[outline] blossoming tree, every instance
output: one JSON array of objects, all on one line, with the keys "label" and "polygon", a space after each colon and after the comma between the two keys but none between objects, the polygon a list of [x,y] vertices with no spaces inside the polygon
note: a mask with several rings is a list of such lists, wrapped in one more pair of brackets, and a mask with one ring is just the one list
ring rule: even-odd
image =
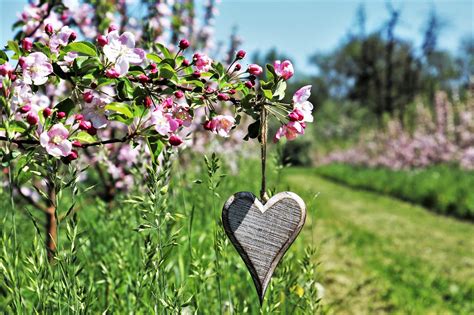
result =
[{"label": "blossoming tree", "polygon": [[[7,168],[10,190],[36,180],[41,185],[30,185],[49,203],[46,212],[48,220],[47,246],[51,255],[55,252],[56,225],[60,196],[65,189],[72,189],[73,196],[79,194],[76,185],[80,170],[74,161],[94,147],[103,147],[116,143],[128,144],[133,148],[140,148],[151,156],[150,167],[157,168],[160,164],[159,156],[170,147],[179,147],[194,130],[189,127],[197,118],[204,129],[226,138],[245,115],[255,121],[248,128],[247,139],[261,139],[261,125],[262,113],[267,112],[282,124],[274,139],[285,137],[290,140],[303,133],[307,123],[312,121],[312,105],[307,101],[311,86],[305,86],[296,92],[291,103],[284,103],[286,82],[294,73],[290,60],[278,61],[265,67],[266,80],[260,79],[264,72],[261,66],[253,64],[244,69],[239,62],[246,56],[244,51],[236,51],[232,63],[227,67],[202,52],[189,53],[191,43],[186,39],[182,39],[169,49],[157,41],[137,42],[134,34],[110,24],[104,33],[98,34],[94,42],[78,40],[77,33],[68,26],[58,25],[53,18],[67,11],[67,7],[57,0],[40,3],[39,9],[24,18],[26,29],[18,39],[9,41],[6,50],[0,52],[0,140],[2,144],[0,150],[3,166]],[[60,91],[52,103],[47,97],[46,89]],[[218,113],[219,105],[225,105],[231,114]],[[65,215],[74,211],[74,201]],[[126,164],[127,157],[121,160]]]}]

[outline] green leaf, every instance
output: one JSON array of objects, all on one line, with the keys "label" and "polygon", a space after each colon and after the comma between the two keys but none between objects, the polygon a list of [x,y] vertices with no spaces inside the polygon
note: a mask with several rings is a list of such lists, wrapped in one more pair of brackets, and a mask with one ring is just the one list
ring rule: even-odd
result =
[{"label": "green leaf", "polygon": [[53,70],[54,74],[55,74],[62,79],[66,80],[70,79],[69,78],[68,74],[64,72],[60,66],[56,63],[53,63],[52,66],[53,66]]},{"label": "green leaf", "polygon": [[266,79],[270,82],[271,82],[275,81],[278,77],[275,72],[274,67],[270,64],[266,64],[266,68],[267,70],[266,75]]},{"label": "green leaf", "polygon": [[287,83],[284,81],[279,81],[275,88],[273,93],[273,97],[279,99],[277,100],[281,100],[284,98],[286,89],[287,87]]},{"label": "green leaf", "polygon": [[114,111],[124,115],[129,118],[133,118],[133,114],[131,110],[129,105],[125,103],[121,103],[113,102],[114,103],[107,104],[105,107],[105,109]]},{"label": "green leaf", "polygon": [[158,64],[159,63],[162,61],[162,58],[157,55],[158,54],[153,53],[149,53],[146,55],[147,59],[148,59]]},{"label": "green leaf", "polygon": [[156,45],[158,48],[163,54],[165,58],[172,58],[171,54],[167,48],[163,45],[159,43],[156,43]]},{"label": "green leaf", "polygon": [[169,64],[165,63],[163,63],[160,67],[160,76],[166,79],[170,79],[170,80],[176,77],[176,75],[175,71]]},{"label": "green leaf", "polygon": [[95,138],[91,135],[84,131],[81,131],[78,133],[73,137],[71,138],[79,141],[82,143],[91,143],[95,141]]},{"label": "green leaf", "polygon": [[75,42],[68,44],[65,48],[64,46],[64,51],[68,52],[73,51],[78,53],[81,54],[94,57],[98,56],[97,52],[94,45],[88,42],[82,41],[80,42]]},{"label": "green leaf", "polygon": [[18,43],[15,41],[8,41],[7,45],[9,49],[15,53],[15,55],[21,55],[21,53]]},{"label": "green leaf", "polygon": [[125,100],[133,98],[133,95],[134,89],[131,83],[128,79],[124,78],[123,77],[117,85],[117,91],[118,95],[121,100]]},{"label": "green leaf", "polygon": [[161,140],[161,136],[155,131],[154,130],[154,134],[146,138],[147,143],[152,157],[152,161],[153,163],[157,163],[157,159],[159,155],[164,148],[165,146]]},{"label": "green leaf", "polygon": [[3,63],[8,62],[9,59],[6,53],[2,50],[0,50],[0,64],[5,64]]},{"label": "green leaf", "polygon": [[68,115],[74,109],[75,105],[75,103],[69,98],[67,98],[62,101],[58,103],[55,107],[59,112],[64,112]]}]

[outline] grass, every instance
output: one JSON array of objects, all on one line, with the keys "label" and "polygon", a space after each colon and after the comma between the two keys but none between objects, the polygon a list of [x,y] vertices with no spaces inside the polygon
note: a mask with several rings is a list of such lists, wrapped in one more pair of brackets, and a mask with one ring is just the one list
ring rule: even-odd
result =
[{"label": "grass", "polygon": [[474,172],[459,169],[458,167],[446,165],[433,166],[425,169],[415,170],[391,170],[383,168],[371,168],[342,164],[333,164],[317,167],[317,173],[323,176],[348,185],[394,196],[398,198],[419,204],[442,214],[451,215],[465,219],[474,220],[474,194],[471,193],[474,186]]},{"label": "grass", "polygon": [[424,314],[428,313],[447,314],[472,314],[474,310],[474,225],[434,214],[420,207],[388,197],[365,191],[351,189],[317,176],[314,170],[302,169],[291,169],[285,172],[285,181],[307,201],[316,191],[320,193],[314,205],[317,210],[315,228],[315,232],[320,254],[322,283],[326,290],[323,301],[333,312]]},{"label": "grass", "polygon": [[[16,215],[18,245],[13,244],[11,217],[5,192],[0,197],[0,208],[5,218],[0,227],[0,273],[4,281],[0,281],[0,313],[152,313],[245,314],[382,313],[423,314],[430,313],[469,314],[474,312],[474,239],[474,225],[431,213],[424,209],[392,198],[349,188],[321,178],[312,169],[298,168],[284,170],[278,190],[292,189],[308,203],[309,213],[305,227],[277,270],[261,309],[250,277],[242,261],[225,237],[219,222],[220,208],[229,195],[238,191],[258,191],[258,164],[244,161],[239,173],[220,177],[226,170],[218,169],[209,174],[205,169],[185,172],[179,168],[168,190],[160,188],[154,204],[149,208],[149,193],[134,199],[131,195],[121,195],[111,204],[87,197],[80,200],[76,215],[60,224],[59,251],[54,264],[49,264],[39,234],[35,232],[34,222],[41,228],[44,219],[35,212],[33,222],[23,207],[18,207]],[[161,220],[160,229],[153,228],[155,220]],[[323,292],[322,308],[317,301]],[[278,181],[274,175],[269,182],[274,184]]]}]

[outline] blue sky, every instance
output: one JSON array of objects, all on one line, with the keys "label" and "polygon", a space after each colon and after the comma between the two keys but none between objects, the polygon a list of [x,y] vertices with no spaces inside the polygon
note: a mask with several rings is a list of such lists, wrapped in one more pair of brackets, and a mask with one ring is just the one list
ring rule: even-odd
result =
[{"label": "blue sky", "polygon": [[[250,52],[258,50],[267,50],[274,47],[290,56],[299,70],[306,72],[311,72],[311,67],[307,62],[308,56],[316,52],[325,52],[335,47],[355,24],[355,16],[357,8],[361,3],[365,4],[367,15],[367,27],[369,31],[377,29],[389,18],[384,1],[379,0],[246,0],[222,0],[219,9],[220,13],[216,21],[216,38],[227,44],[229,36],[234,25],[238,25],[239,33],[244,40],[242,48]],[[439,41],[439,47],[455,52],[458,47],[460,38],[468,35],[473,36],[474,22],[474,0],[392,0],[393,5],[401,10],[401,21],[396,31],[396,35],[412,41],[417,45],[421,44],[423,27],[431,8],[435,8],[446,24]],[[16,19],[16,12],[21,11],[27,0],[0,0],[0,44],[4,44],[8,38],[12,36],[10,26]]]}]

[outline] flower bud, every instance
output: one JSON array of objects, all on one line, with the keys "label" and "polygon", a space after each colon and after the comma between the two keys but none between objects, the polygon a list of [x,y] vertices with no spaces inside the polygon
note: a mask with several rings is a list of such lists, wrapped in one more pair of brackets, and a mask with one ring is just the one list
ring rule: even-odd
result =
[{"label": "flower bud", "polygon": [[220,101],[228,101],[230,98],[227,94],[221,93],[220,92],[217,96],[217,99]]},{"label": "flower bud", "polygon": [[262,74],[263,70],[259,65],[255,64],[251,64],[246,71],[253,75],[258,76],[261,74]]},{"label": "flower bud", "polygon": [[33,113],[29,113],[26,118],[27,122],[31,125],[36,125],[38,123],[39,119],[37,115]]},{"label": "flower bud", "polygon": [[93,136],[97,134],[97,129],[95,127],[91,126],[87,131],[87,133]]},{"label": "flower bud", "polygon": [[77,36],[76,32],[72,32],[69,37],[68,40],[68,42],[73,42],[77,37]]},{"label": "flower bud", "polygon": [[20,57],[19,59],[19,63],[20,67],[21,67],[23,68],[25,64],[25,61],[26,63],[25,57]]},{"label": "flower bud", "polygon": [[183,50],[187,49],[190,45],[190,42],[186,39],[181,39],[179,43],[179,48]]},{"label": "flower bud", "polygon": [[52,112],[52,109],[48,107],[44,109],[43,112],[43,117],[45,118],[49,118],[47,117],[51,116]]},{"label": "flower bud", "polygon": [[52,35],[54,30],[53,31],[53,26],[50,24],[46,24],[45,27],[45,32],[49,35],[51,36]]},{"label": "flower bud", "polygon": [[78,121],[82,121],[84,118],[85,117],[81,114],[76,114],[75,116],[75,120]]},{"label": "flower bud", "polygon": [[235,71],[240,71],[242,66],[238,63],[236,65],[235,63],[234,70]]},{"label": "flower bud", "polygon": [[92,125],[90,121],[85,120],[81,120],[79,124],[79,129],[82,130],[86,131],[90,129],[91,127],[92,129]]},{"label": "flower bud", "polygon": [[294,109],[288,116],[291,122],[292,121],[299,121],[303,120],[304,116],[299,109]]},{"label": "flower bud", "polygon": [[239,50],[236,55],[236,59],[243,59],[245,57],[246,53],[244,50]]},{"label": "flower bud", "polygon": [[191,64],[190,63],[187,59],[184,59],[182,62],[182,66],[187,67]]},{"label": "flower bud", "polygon": [[255,87],[254,86],[254,83],[251,81],[247,81],[246,83],[245,81],[245,86],[250,89],[251,88]]},{"label": "flower bud", "polygon": [[31,51],[32,47],[33,47],[33,43],[31,39],[27,38],[25,38],[21,41],[22,47],[25,51]]},{"label": "flower bud", "polygon": [[108,31],[109,33],[118,29],[119,28],[115,25],[110,25],[108,29]]},{"label": "flower bud", "polygon": [[78,152],[76,150],[72,150],[69,154],[70,155],[67,155],[66,159],[70,162],[77,159],[78,157]]},{"label": "flower bud", "polygon": [[62,119],[66,117],[66,113],[64,112],[58,112],[57,114],[57,118],[60,119]]},{"label": "flower bud", "polygon": [[138,79],[141,83],[145,83],[149,82],[149,77],[144,74],[140,74],[138,77]]},{"label": "flower bud", "polygon": [[96,89],[97,87],[97,83],[93,82],[90,84],[90,88],[92,89]]},{"label": "flower bud", "polygon": [[229,94],[234,95],[236,92],[236,90],[234,89],[232,89],[228,91]]},{"label": "flower bud", "polygon": [[180,90],[174,92],[174,96],[179,99],[180,97],[181,99],[184,95],[184,92]]},{"label": "flower bud", "polygon": [[121,75],[113,68],[106,70],[105,75],[106,76],[109,78],[117,78]]},{"label": "flower bud", "polygon": [[82,143],[80,141],[76,140],[72,141],[72,146],[74,147],[78,147],[78,148],[82,147]]},{"label": "flower bud", "polygon": [[151,63],[153,64],[150,64],[150,73],[154,74],[158,72],[157,65],[155,63]]},{"label": "flower bud", "polygon": [[23,113],[27,113],[31,110],[31,106],[27,105],[24,106],[23,106],[18,110],[21,110],[19,111]]},{"label": "flower bud", "polygon": [[201,74],[199,71],[194,71],[192,75],[194,76],[192,77],[199,78],[200,78]]},{"label": "flower bud", "polygon": [[150,96],[146,96],[144,102],[145,107],[150,108],[152,106],[153,102]]},{"label": "flower bud", "polygon": [[92,92],[90,91],[83,93],[83,98],[86,103],[91,103],[93,101],[94,97]]},{"label": "flower bud", "polygon": [[173,146],[179,146],[183,142],[181,138],[179,136],[175,135],[171,135],[169,139],[169,143]]},{"label": "flower bud", "polygon": [[203,124],[203,128],[206,130],[212,130],[212,121],[208,120],[207,122],[206,120]]},{"label": "flower bud", "polygon": [[100,35],[97,37],[97,41],[98,45],[102,47],[108,44],[108,40],[105,35]]}]

